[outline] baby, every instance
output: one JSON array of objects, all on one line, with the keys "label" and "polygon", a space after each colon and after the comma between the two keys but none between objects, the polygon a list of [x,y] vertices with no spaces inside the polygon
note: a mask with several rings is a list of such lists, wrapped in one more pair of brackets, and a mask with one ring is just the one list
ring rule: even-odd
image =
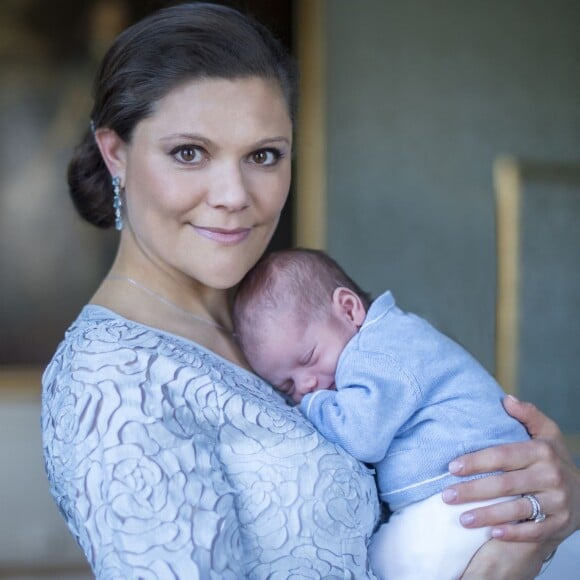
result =
[{"label": "baby", "polygon": [[449,506],[439,496],[443,488],[460,480],[448,472],[448,463],[457,456],[489,446],[528,439],[527,431],[504,411],[501,401],[505,394],[493,378],[464,349],[416,315],[399,310],[390,291],[373,300],[326,254],[316,250],[294,249],[268,254],[248,273],[236,293],[233,318],[240,345],[253,369],[299,407],[324,436],[364,462],[375,464],[380,496],[393,513],[373,537],[368,551],[371,564],[378,578],[402,580],[428,578],[435,580],[459,578],[477,549],[489,538],[489,528],[467,529],[459,524],[459,513],[482,504]]}]

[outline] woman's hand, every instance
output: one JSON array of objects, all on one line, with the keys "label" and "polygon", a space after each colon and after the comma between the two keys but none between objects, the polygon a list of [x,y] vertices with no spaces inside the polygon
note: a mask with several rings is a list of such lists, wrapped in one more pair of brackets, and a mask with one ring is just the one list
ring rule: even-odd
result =
[{"label": "woman's hand", "polygon": [[525,521],[531,516],[531,505],[529,500],[522,498],[464,512],[461,517],[461,524],[468,528],[486,526],[492,526],[492,536],[503,540],[557,544],[580,527],[580,474],[563,442],[562,435],[557,425],[543,414],[533,405],[508,396],[504,400],[504,405],[508,413],[523,423],[532,437],[531,441],[503,445],[486,449],[459,457],[450,464],[450,471],[458,476],[497,471],[504,473],[449,486],[443,493],[444,502],[455,504],[508,496],[535,495],[546,518],[543,522]]}]

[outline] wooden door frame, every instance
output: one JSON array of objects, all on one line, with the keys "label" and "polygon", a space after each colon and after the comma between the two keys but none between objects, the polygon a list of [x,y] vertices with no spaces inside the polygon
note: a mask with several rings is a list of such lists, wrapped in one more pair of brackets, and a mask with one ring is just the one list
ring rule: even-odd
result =
[{"label": "wooden door frame", "polygon": [[326,0],[297,0],[295,18],[295,45],[301,73],[299,106],[296,135],[295,207],[294,212],[294,245],[325,250],[327,243],[327,159],[326,136],[326,29],[325,25],[326,7]]}]

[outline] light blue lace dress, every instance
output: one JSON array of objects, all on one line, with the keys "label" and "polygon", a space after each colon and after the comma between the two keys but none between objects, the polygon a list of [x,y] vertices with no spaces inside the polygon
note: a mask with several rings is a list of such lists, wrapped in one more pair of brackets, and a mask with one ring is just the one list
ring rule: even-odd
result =
[{"label": "light blue lace dress", "polygon": [[356,579],[375,578],[367,565],[367,543],[380,515],[373,474],[340,448],[326,441],[296,409],[288,406],[272,388],[255,376],[188,340],[131,322],[102,307],[86,306],[68,332],[43,376],[42,428],[46,468],[52,494],[99,579],[281,579]]}]

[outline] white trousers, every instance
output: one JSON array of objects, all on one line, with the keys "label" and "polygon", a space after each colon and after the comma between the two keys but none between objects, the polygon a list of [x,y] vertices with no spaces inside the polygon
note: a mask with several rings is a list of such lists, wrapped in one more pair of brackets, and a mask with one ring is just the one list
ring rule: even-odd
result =
[{"label": "white trousers", "polygon": [[455,580],[459,579],[475,553],[490,537],[490,527],[483,528],[465,529],[459,522],[459,515],[467,510],[511,499],[507,498],[451,506],[443,502],[439,493],[426,499],[409,505],[399,511],[393,513],[387,523],[381,526],[371,539],[369,550],[369,561],[374,572],[380,580]]}]

